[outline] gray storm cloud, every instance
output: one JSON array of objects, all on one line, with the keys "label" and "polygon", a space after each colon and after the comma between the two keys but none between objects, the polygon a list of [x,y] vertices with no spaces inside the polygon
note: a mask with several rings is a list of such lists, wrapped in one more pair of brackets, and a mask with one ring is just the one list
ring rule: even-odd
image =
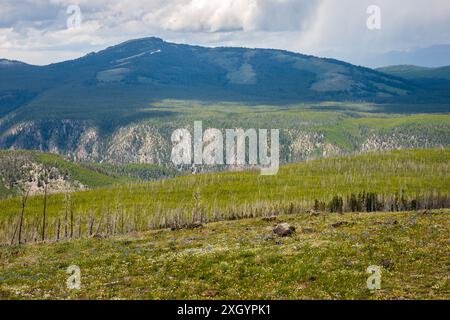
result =
[{"label": "gray storm cloud", "polygon": [[[337,53],[348,57],[392,50],[401,50],[440,43],[450,43],[450,0],[344,0],[340,1],[332,0],[131,0],[127,1],[111,0],[0,0],[0,57],[13,58],[41,64],[75,57],[121,41],[144,36],[158,36],[173,41],[213,46],[226,45],[279,48],[314,54]],[[83,14],[83,23],[78,30],[67,30],[66,25],[66,7],[74,4],[79,5]],[[367,6],[377,4],[382,10],[382,30],[371,31],[366,28]]]}]

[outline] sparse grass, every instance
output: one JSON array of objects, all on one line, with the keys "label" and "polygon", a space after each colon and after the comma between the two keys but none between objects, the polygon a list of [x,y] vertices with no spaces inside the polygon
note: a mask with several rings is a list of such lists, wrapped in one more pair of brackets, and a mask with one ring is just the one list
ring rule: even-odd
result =
[{"label": "sparse grass", "polygon": [[[296,227],[298,231],[290,238],[276,238],[272,232],[274,222],[267,222],[257,219],[211,223],[200,229],[175,231],[161,230],[104,239],[88,239],[65,242],[27,245],[0,248],[0,299],[448,299],[450,292],[448,273],[450,262],[449,248],[450,210],[437,210],[425,215],[421,212],[383,213],[324,214],[317,216],[303,214],[278,217],[278,221],[285,221]],[[366,286],[367,277],[366,270],[371,264],[382,268],[381,290],[371,292]],[[81,290],[68,290],[66,269],[71,265],[78,265],[81,270]],[[335,228],[330,225],[338,221],[347,221],[347,225]]]}]

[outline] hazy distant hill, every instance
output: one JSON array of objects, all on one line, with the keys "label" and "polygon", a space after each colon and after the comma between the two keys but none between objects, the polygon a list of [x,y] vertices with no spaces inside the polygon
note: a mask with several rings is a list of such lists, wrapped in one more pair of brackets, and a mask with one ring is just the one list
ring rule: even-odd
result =
[{"label": "hazy distant hill", "polygon": [[378,71],[402,78],[407,79],[419,87],[426,88],[437,96],[446,97],[445,100],[450,98],[450,66],[436,68],[432,68],[409,65],[397,65],[377,69]]},{"label": "hazy distant hill", "polygon": [[411,65],[394,65],[396,66],[391,66],[379,68],[377,70],[385,73],[411,80],[424,79],[441,79],[450,80],[450,66],[435,68],[423,67]]},{"label": "hazy distant hill", "polygon": [[[450,65],[450,44],[441,44],[428,47],[405,50],[390,51],[385,53],[376,53],[354,56],[343,56],[342,60],[349,61],[355,64],[359,64],[371,67],[381,67],[393,65],[413,65],[434,68]],[[337,53],[330,52],[326,55],[337,56],[342,56]]]}]

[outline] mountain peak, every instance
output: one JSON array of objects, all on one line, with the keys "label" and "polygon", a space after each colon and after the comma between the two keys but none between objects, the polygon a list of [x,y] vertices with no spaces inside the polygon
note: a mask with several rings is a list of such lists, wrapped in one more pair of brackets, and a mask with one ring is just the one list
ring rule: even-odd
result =
[{"label": "mountain peak", "polygon": [[118,48],[125,47],[140,45],[161,45],[168,42],[166,42],[162,39],[157,37],[146,37],[144,38],[140,38],[128,40],[108,48],[106,50],[114,48]]}]

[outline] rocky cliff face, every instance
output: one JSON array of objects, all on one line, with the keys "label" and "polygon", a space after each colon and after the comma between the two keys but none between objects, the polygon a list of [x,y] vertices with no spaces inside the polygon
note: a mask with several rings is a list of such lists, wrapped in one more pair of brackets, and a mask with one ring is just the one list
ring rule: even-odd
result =
[{"label": "rocky cliff face", "polygon": [[[169,164],[171,151],[170,130],[165,130],[164,125],[157,126],[140,123],[136,123],[121,127],[110,133],[101,133],[99,129],[88,121],[75,121],[65,120],[60,122],[50,121],[29,121],[20,123],[11,128],[0,137],[0,148],[7,149],[29,149],[65,155],[76,161],[86,161],[120,163]],[[351,153],[410,148],[449,147],[449,142],[445,135],[439,135],[433,134],[428,131],[414,131],[414,135],[406,128],[397,128],[386,132],[382,132],[374,130],[362,130],[353,150],[349,150],[336,143],[332,143],[325,133],[312,129],[289,129],[281,130],[281,139],[282,161],[291,162],[343,155]]]},{"label": "rocky cliff face", "polygon": [[88,187],[80,182],[71,178],[67,172],[54,166],[44,165],[28,154],[2,154],[0,157],[0,172],[1,184],[11,195],[28,193],[30,195],[43,194],[46,185],[48,194],[64,192],[68,192],[86,190]]},{"label": "rocky cliff face", "polygon": [[70,154],[77,158],[84,160],[97,160],[99,157],[98,135],[96,130],[91,123],[84,121],[73,121],[69,120],[53,121],[31,121],[19,122],[10,128],[0,136],[0,146],[4,149],[30,149],[62,154]]},{"label": "rocky cliff face", "polygon": [[25,149],[42,151],[65,155],[76,161],[98,162],[103,161],[115,163],[150,163],[160,164],[165,162],[164,155],[167,154],[168,140],[163,138],[155,127],[139,124],[134,124],[120,128],[111,134],[101,134],[99,129],[88,121],[79,121],[65,120],[60,122],[50,121],[32,121],[22,122],[9,129],[0,138],[0,148],[5,149],[21,150]]},{"label": "rocky cliff face", "polygon": [[129,126],[118,129],[111,137],[106,147],[104,155],[104,159],[109,162],[128,163],[141,163],[162,164],[168,161],[170,137],[163,137],[160,133],[157,128],[151,126],[140,124],[134,124]]}]

